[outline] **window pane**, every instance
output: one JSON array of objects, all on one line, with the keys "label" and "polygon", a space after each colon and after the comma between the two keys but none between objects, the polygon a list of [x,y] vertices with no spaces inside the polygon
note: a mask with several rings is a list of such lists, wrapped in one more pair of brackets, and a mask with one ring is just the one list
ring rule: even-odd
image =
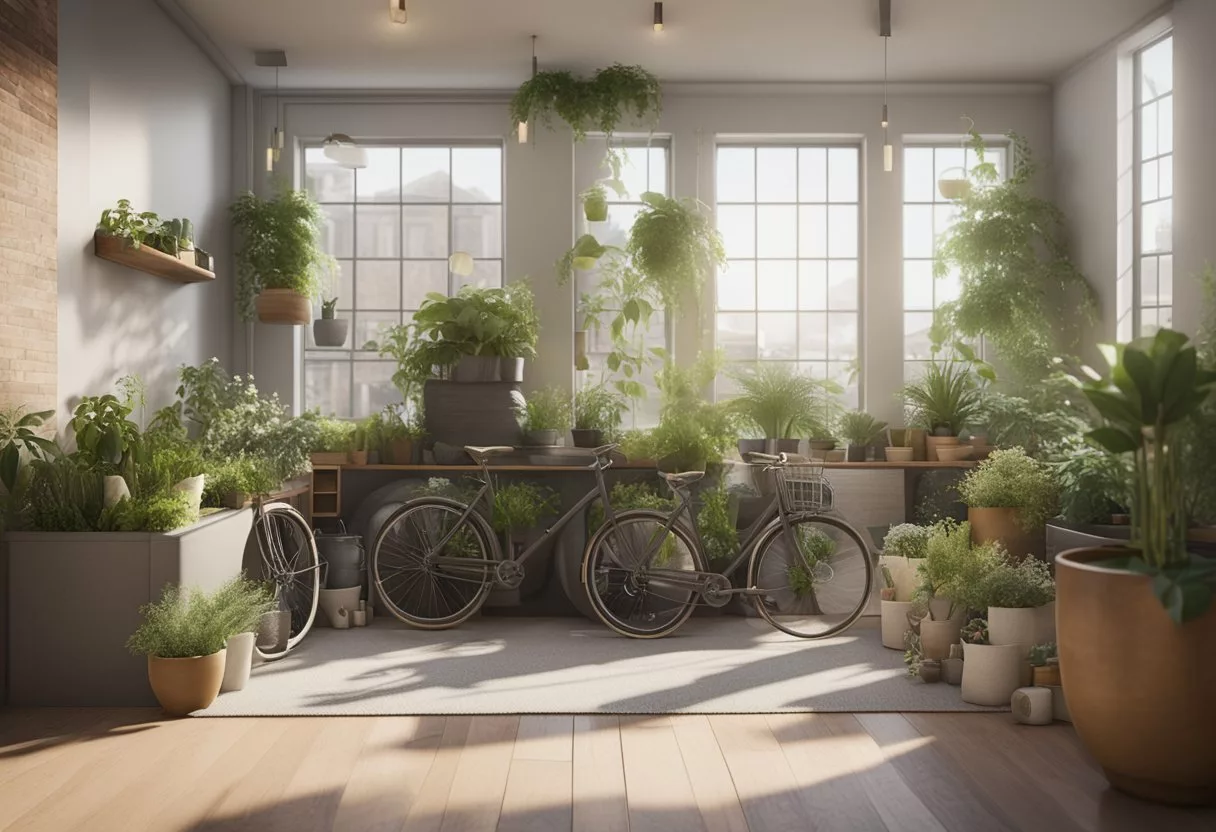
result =
[{"label": "window pane", "polygon": [[361,258],[397,258],[401,257],[400,220],[400,206],[383,206],[361,205],[356,210],[357,256]]},{"label": "window pane", "polygon": [[666,148],[660,148],[650,147],[649,152],[649,169],[648,190],[666,195],[668,191],[667,156]]},{"label": "window pane", "polygon": [[365,149],[368,159],[368,166],[356,172],[356,198],[358,202],[387,202],[396,203],[400,201],[401,189],[400,148],[391,148],[370,147]]},{"label": "window pane", "polygon": [[1172,249],[1172,199],[1166,199],[1161,201],[1144,205],[1142,209],[1142,228],[1141,252],[1169,251]]},{"label": "window pane", "polygon": [[905,258],[931,258],[934,252],[933,207],[926,205],[904,205],[903,238],[903,253]]},{"label": "window pane", "polygon": [[755,207],[748,205],[718,206],[717,213],[719,230],[723,238],[727,256],[731,258],[747,258],[756,256],[756,230]]},{"label": "window pane", "polygon": [[756,253],[758,257],[797,257],[797,210],[796,206],[772,205],[762,205],[757,207],[757,242]]},{"label": "window pane", "polygon": [[1146,106],[1142,109],[1140,116],[1140,129],[1141,159],[1147,159],[1158,155],[1158,142],[1157,121],[1158,105],[1154,103]]},{"label": "window pane", "polygon": [[503,225],[501,205],[474,205],[470,206],[452,206],[452,233],[454,250],[467,252],[477,259],[489,258],[491,259],[502,258],[502,235]]},{"label": "window pane", "polygon": [[466,276],[452,276],[453,284],[453,292],[459,291],[460,288],[466,285],[471,285],[483,288],[493,288],[502,286],[502,265],[500,260],[476,260],[472,275]]},{"label": "window pane", "polygon": [[1158,169],[1157,183],[1158,193],[1159,197],[1169,197],[1173,195],[1173,157],[1171,155],[1160,158],[1157,163]]},{"label": "window pane", "polygon": [[387,261],[371,260],[356,262],[355,280],[356,290],[356,308],[363,309],[396,310],[401,309],[400,282],[401,264],[398,260]]},{"label": "window pane", "polygon": [[402,256],[408,258],[445,258],[449,256],[448,243],[448,206],[427,206],[407,205],[402,208]]},{"label": "window pane", "polygon": [[804,360],[826,360],[828,352],[828,328],[827,321],[828,317],[826,313],[814,312],[812,313],[801,313],[799,317],[799,357]]},{"label": "window pane", "polygon": [[354,170],[340,167],[336,163],[324,156],[323,149],[319,147],[305,148],[305,189],[317,202],[352,202],[354,197]]},{"label": "window pane", "polygon": [[904,155],[904,202],[933,202],[936,191],[934,175],[933,149],[929,148],[913,148],[905,148]]},{"label": "window pane", "polygon": [[758,202],[797,202],[798,181],[796,172],[797,152],[796,148],[759,148],[756,152],[757,175],[756,198]]},{"label": "window pane", "polygon": [[1158,293],[1160,305],[1164,307],[1172,306],[1173,270],[1173,255],[1164,255],[1159,258],[1158,265],[1159,288]]},{"label": "window pane", "polygon": [[401,395],[392,384],[391,378],[396,368],[395,363],[384,361],[361,361],[355,363],[353,369],[354,393],[354,409],[352,414],[353,418],[364,418],[383,409],[387,405],[401,401]]},{"label": "window pane", "polygon": [[934,293],[933,262],[926,260],[905,260],[904,265],[904,310],[932,310],[935,306]]},{"label": "window pane", "polygon": [[1146,162],[1141,164],[1141,200],[1153,200],[1157,199],[1159,195],[1158,191],[1159,187],[1158,180],[1158,161],[1154,161]]},{"label": "window pane", "polygon": [[797,331],[797,317],[795,313],[785,313],[765,312],[756,315],[758,357],[762,359],[792,359],[796,357],[798,336]]},{"label": "window pane", "polygon": [[933,322],[934,316],[932,312],[906,312],[904,318],[905,348],[905,359],[914,359],[925,360],[930,358],[930,341],[929,332]]},{"label": "window pane", "polygon": [[753,313],[718,313],[717,318],[717,346],[721,348],[727,360],[742,360],[751,361],[757,359],[756,318]]},{"label": "window pane", "polygon": [[859,153],[857,148],[848,147],[842,148],[837,147],[828,149],[829,191],[829,201],[834,202],[857,202],[858,198],[859,173],[858,162]]},{"label": "window pane", "polygon": [[318,407],[325,416],[350,417],[350,362],[346,360],[314,360],[305,361],[304,381],[305,391],[305,399],[309,407]]},{"label": "window pane", "polygon": [[354,314],[354,328],[355,336],[353,343],[361,348],[369,341],[377,341],[381,339],[388,328],[402,322],[402,316],[400,312],[356,310]]},{"label": "window pane", "polygon": [[832,313],[828,315],[828,356],[830,360],[849,361],[856,357],[857,348],[857,313],[841,313]]},{"label": "window pane", "polygon": [[826,261],[820,260],[804,260],[799,262],[799,309],[809,311],[827,310],[828,277]]},{"label": "window pane", "polygon": [[1163,154],[1173,152],[1173,99],[1172,95],[1163,99],[1157,103],[1158,111],[1158,133],[1157,152]]},{"label": "window pane", "polygon": [[792,311],[798,309],[798,281],[796,260],[778,260],[776,261],[758,261],[757,266],[757,286],[758,308],[763,310]]},{"label": "window pane", "polygon": [[829,256],[835,258],[853,258],[858,256],[858,208],[854,205],[830,205],[828,211]]},{"label": "window pane", "polygon": [[451,192],[450,153],[449,148],[434,148],[408,147],[402,149],[402,158],[403,202],[447,202]]},{"label": "window pane", "polygon": [[448,293],[448,262],[444,260],[421,261],[417,260],[407,260],[402,262],[402,308],[411,311],[418,309],[424,300],[426,295],[433,292],[443,294]]},{"label": "window pane", "polygon": [[354,254],[354,209],[350,206],[332,206],[322,206],[323,217],[320,241],[322,249],[332,257],[344,259],[352,258]]},{"label": "window pane", "polygon": [[828,308],[834,310],[858,310],[858,263],[854,260],[833,260],[828,265],[829,284],[828,291]]},{"label": "window pane", "polygon": [[452,148],[452,202],[496,203],[502,201],[502,169],[501,158],[502,152],[500,148],[476,147],[478,148]]},{"label": "window pane", "polygon": [[[625,186],[627,194],[625,199],[636,201],[640,199],[641,194],[651,190],[649,179],[649,167],[647,163],[647,149],[640,147],[627,147],[616,149],[622,160],[621,171],[621,181]],[[611,199],[619,199],[614,192],[609,191]],[[609,175],[610,171],[605,170],[605,176]]]},{"label": "window pane", "polygon": [[804,202],[826,202],[828,197],[827,148],[800,148],[798,169],[799,179],[799,201]]},{"label": "window pane", "polygon": [[1146,307],[1159,305],[1158,296],[1158,261],[1156,257],[1146,257],[1141,259],[1141,304]]},{"label": "window pane", "polygon": [[727,267],[720,273],[718,284],[718,309],[723,310],[754,310],[756,303],[756,286],[755,261],[745,260],[728,261]]},{"label": "window pane", "polygon": [[823,205],[802,205],[798,207],[799,215],[799,256],[806,258],[828,257],[827,207]]},{"label": "window pane", "polygon": [[1171,36],[1140,53],[1141,85],[1141,100],[1149,101],[1173,90],[1173,53]]},{"label": "window pane", "polygon": [[716,198],[718,202],[750,202],[755,200],[756,193],[755,170],[755,151],[751,148],[719,147],[717,153]]}]

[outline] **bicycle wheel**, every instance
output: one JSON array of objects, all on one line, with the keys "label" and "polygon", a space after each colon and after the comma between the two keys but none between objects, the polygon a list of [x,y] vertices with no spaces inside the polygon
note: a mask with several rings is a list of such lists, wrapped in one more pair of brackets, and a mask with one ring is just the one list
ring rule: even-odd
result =
[{"label": "bicycle wheel", "polygon": [[[441,629],[456,626],[471,617],[484,602],[495,582],[495,563],[500,556],[482,517],[474,512],[462,520],[466,507],[457,502],[440,498],[424,498],[408,502],[390,516],[377,536],[373,549],[372,568],[376,586],[389,611],[402,622],[424,629]],[[468,560],[468,565],[453,563],[455,559]]]},{"label": "bicycle wheel", "polygon": [[254,532],[261,556],[263,579],[274,584],[278,610],[290,613],[290,626],[287,641],[279,639],[276,645],[256,645],[257,652],[265,660],[272,661],[285,655],[301,641],[311,628],[317,609],[320,588],[319,559],[312,532],[300,513],[286,503],[272,503],[262,507],[255,515]]},{"label": "bicycle wheel", "polygon": [[[610,628],[621,634],[637,638],[655,638],[670,634],[692,614],[699,591],[682,583],[674,585],[663,580],[666,575],[691,583],[697,581],[697,573],[705,571],[703,558],[688,531],[678,524],[665,534],[663,528],[669,518],[661,512],[638,510],[619,513],[614,524],[604,524],[591,538],[584,557],[583,580],[590,602],[598,617]],[[645,562],[649,552],[655,552],[649,564]]]},{"label": "bicycle wheel", "polygon": [[854,529],[843,521],[824,515],[802,514],[789,517],[790,532],[786,531],[779,519],[774,521],[756,545],[749,569],[750,586],[760,590],[754,599],[757,610],[773,626],[791,635],[806,638],[825,638],[845,630],[855,622],[867,605],[871,589],[873,569],[867,547]]}]

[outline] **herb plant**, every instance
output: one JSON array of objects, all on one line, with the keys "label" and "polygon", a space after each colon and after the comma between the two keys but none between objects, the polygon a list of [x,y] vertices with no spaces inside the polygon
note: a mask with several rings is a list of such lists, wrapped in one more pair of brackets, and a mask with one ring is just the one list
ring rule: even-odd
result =
[{"label": "herb plant", "polygon": [[496,531],[507,536],[520,535],[537,528],[541,519],[555,512],[558,506],[558,495],[551,489],[526,482],[495,484],[492,524]]},{"label": "herb plant", "polygon": [[571,423],[571,406],[568,393],[556,387],[549,387],[532,393],[527,396],[525,406],[519,411],[521,426],[527,432],[535,431],[552,430],[564,431],[569,428]]},{"label": "herb plant", "polygon": [[886,422],[878,420],[869,414],[861,411],[852,411],[844,414],[839,421],[839,432],[852,446],[868,446],[876,443],[885,433],[887,426]]},{"label": "herb plant", "polygon": [[103,210],[97,228],[104,235],[127,240],[132,248],[138,250],[147,238],[158,233],[162,222],[155,212],[134,212],[128,199],[119,199],[116,207]]},{"label": "herb plant", "polygon": [[262,584],[237,576],[210,594],[194,589],[184,589],[175,585],[166,586],[160,600],[140,608],[144,619],[126,645],[133,654],[164,658],[187,658],[211,655],[225,648],[227,640],[234,635],[255,629],[261,616],[273,609],[274,599]]},{"label": "herb plant", "polygon": [[1033,608],[1045,605],[1055,599],[1055,586],[1051,574],[1050,566],[1045,562],[1033,557],[1027,557],[1015,563],[1006,558],[996,558],[978,581],[977,595],[982,599],[982,608]]},{"label": "herb plant", "polygon": [[828,401],[844,391],[834,381],[814,378],[800,373],[788,365],[764,362],[748,369],[737,371],[733,377],[740,391],[731,401],[729,407],[739,418],[742,426],[763,438],[782,439],[816,435],[827,432],[819,423],[819,417]]},{"label": "herb plant", "polygon": [[902,394],[910,409],[912,424],[932,432],[948,431],[945,435],[956,436],[978,414],[981,400],[980,389],[968,364],[954,361],[932,361],[927,365],[921,378],[904,386]]},{"label": "herb plant", "polygon": [[730,509],[730,495],[726,488],[721,486],[702,492],[699,497],[700,505],[696,513],[696,524],[707,559],[711,564],[726,561],[738,553],[739,541],[735,520]]},{"label": "herb plant", "polygon": [[975,508],[1017,508],[1018,520],[1023,529],[1029,531],[1039,528],[1058,513],[1059,501],[1059,489],[1050,467],[1029,457],[1021,448],[997,449],[965,475],[958,487],[960,498],[967,506]]},{"label": "herb plant", "polygon": [[901,557],[908,559],[917,559],[925,557],[929,537],[933,529],[928,526],[923,526],[907,523],[903,523],[891,527],[883,541],[883,555]]},{"label": "herb plant", "polygon": [[619,428],[626,403],[618,393],[602,384],[591,384],[580,388],[576,393],[574,400],[574,428],[580,430],[599,430],[609,437]]}]

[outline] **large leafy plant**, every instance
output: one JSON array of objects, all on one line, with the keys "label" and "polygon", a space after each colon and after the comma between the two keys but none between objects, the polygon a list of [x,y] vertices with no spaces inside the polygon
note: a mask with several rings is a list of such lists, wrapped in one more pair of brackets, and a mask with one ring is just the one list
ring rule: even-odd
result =
[{"label": "large leafy plant", "polygon": [[1086,397],[1102,417],[1105,425],[1087,433],[1087,440],[1115,455],[1131,454],[1135,472],[1131,502],[1132,546],[1138,554],[1121,562],[1126,568],[1152,575],[1154,590],[1174,621],[1185,622],[1203,614],[1211,604],[1216,581],[1216,562],[1187,554],[1188,517],[1181,473],[1181,426],[1207,402],[1216,384],[1216,372],[1200,366],[1196,349],[1182,333],[1163,328],[1152,337],[1117,346],[1103,345],[1102,352],[1110,366],[1110,378],[1092,379],[1082,385]]},{"label": "large leafy plant", "polygon": [[38,435],[35,429],[40,427],[55,414],[53,410],[26,413],[23,408],[2,408],[0,412],[0,481],[10,495],[15,490],[23,451],[32,459],[49,459],[60,455],[59,447],[54,441]]},{"label": "large leafy plant", "polygon": [[241,244],[237,251],[237,276],[236,295],[238,310],[245,320],[253,320],[255,296],[265,289],[287,289],[309,297],[318,296],[323,284],[323,273],[332,261],[321,248],[320,236],[325,214],[308,193],[279,184],[274,195],[268,199],[247,191],[236,199],[229,212],[241,236]]},{"label": "large leafy plant", "polygon": [[945,431],[947,435],[957,435],[979,412],[981,401],[980,387],[969,364],[960,361],[930,361],[921,378],[904,386],[902,394],[910,410],[911,423],[934,433]]},{"label": "large leafy plant", "polygon": [[581,141],[589,132],[598,131],[610,137],[625,118],[632,118],[654,126],[661,111],[661,87],[655,76],[640,67],[615,64],[599,70],[589,79],[580,78],[567,71],[550,71],[540,72],[520,86],[510,103],[511,123],[539,123],[550,127],[555,114],[572,129],[576,141]]},{"label": "large leafy plant", "polygon": [[654,285],[662,303],[668,309],[678,309],[685,298],[698,298],[705,281],[718,268],[725,265],[725,250],[723,241],[712,220],[702,204],[692,199],[679,199],[652,192],[641,194],[642,205],[631,228],[626,248],[634,267]]},{"label": "large leafy plant", "polygon": [[1049,519],[1057,514],[1059,506],[1059,488],[1052,470],[1049,466],[1028,456],[1021,447],[995,450],[966,475],[958,487],[960,498],[967,506],[975,508],[1016,508],[1019,524],[1028,531],[1041,527]]},{"label": "large leafy plant", "polygon": [[139,449],[140,432],[137,424],[129,418],[132,409],[111,394],[83,397],[75,409],[69,424],[75,435],[78,455],[86,464],[96,466],[124,466]]},{"label": "large leafy plant", "polygon": [[1064,216],[1053,203],[1034,194],[1031,185],[1037,169],[1027,141],[1019,135],[1008,133],[1012,159],[1010,175],[1002,180],[979,134],[971,130],[970,147],[978,160],[968,173],[973,187],[957,203],[957,218],[938,240],[934,264],[935,277],[941,278],[957,271],[960,285],[959,298],[938,310],[947,331],[971,340],[984,338],[1008,368],[1024,381],[1033,382],[1049,373],[1054,356],[1075,350],[1080,327],[1069,330],[1064,324],[1093,316],[1093,290],[1069,258],[1064,231]]},{"label": "large leafy plant", "polygon": [[781,439],[823,435],[828,432],[822,423],[821,417],[829,402],[842,392],[842,388],[834,381],[814,378],[803,374],[786,364],[764,362],[737,372],[733,376],[740,392],[729,403],[730,410],[737,415],[744,428],[757,433],[763,438]]}]

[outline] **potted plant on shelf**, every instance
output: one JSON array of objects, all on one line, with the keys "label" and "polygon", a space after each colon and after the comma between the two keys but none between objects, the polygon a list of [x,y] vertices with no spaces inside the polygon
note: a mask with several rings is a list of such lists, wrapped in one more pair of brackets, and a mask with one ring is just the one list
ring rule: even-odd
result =
[{"label": "potted plant on shelf", "polygon": [[966,475],[958,486],[959,498],[966,504],[974,542],[999,541],[1012,556],[1041,555],[1044,551],[1046,521],[1059,512],[1059,489],[1052,471],[1047,465],[1029,457],[1021,448],[996,449]]},{"label": "potted plant on shelf", "polygon": [[712,383],[717,371],[717,356],[703,354],[692,368],[679,367],[669,360],[656,374],[656,383],[660,390],[662,401],[659,424],[649,432],[647,444],[660,469],[667,472],[704,471],[721,463],[726,452],[737,444],[736,416],[728,403],[707,403],[701,393]]},{"label": "potted plant on shelf", "polygon": [[366,420],[356,423],[349,437],[347,446],[349,463],[354,466],[364,466],[368,464],[369,450],[368,430]]},{"label": "potted plant on shelf", "polygon": [[319,205],[305,192],[280,185],[272,198],[265,199],[251,192],[244,193],[231,205],[231,216],[243,239],[236,255],[238,277],[236,291],[238,309],[245,320],[252,320],[256,309],[257,318],[264,323],[295,325],[307,325],[312,319],[311,299],[320,291],[322,271],[333,261],[321,250],[319,239],[324,216]]},{"label": "potted plant on shelf", "polygon": [[930,461],[939,461],[938,448],[959,446],[959,433],[978,411],[981,403],[980,389],[968,362],[932,361],[927,366],[921,378],[904,386],[902,394],[911,412],[911,424],[927,430],[926,443],[927,456]]},{"label": "potted plant on shelf", "polygon": [[911,442],[912,429],[908,428],[896,429],[887,428],[887,445],[883,452],[887,462],[908,462],[913,460],[914,452]]},{"label": "potted plant on shelf", "polygon": [[144,242],[159,231],[162,221],[155,212],[136,212],[132,209],[130,201],[126,199],[119,199],[115,208],[108,208],[103,210],[96,229],[98,235],[119,240],[134,250],[139,250]]},{"label": "potted plant on shelf", "polygon": [[236,577],[211,594],[170,585],[166,587],[160,600],[142,608],[143,621],[127,642],[130,652],[148,657],[148,677],[154,693],[165,712],[172,716],[182,716],[209,707],[218,695],[225,676],[226,643],[232,637],[252,630],[263,613],[270,611],[273,603],[262,586]]},{"label": "potted plant on shelf", "polygon": [[772,454],[783,452],[797,454],[800,437],[813,432],[817,425],[814,414],[822,410],[823,400],[843,392],[834,381],[813,378],[799,373],[789,365],[765,362],[733,374],[739,392],[730,402],[729,407],[737,416],[743,429],[762,438],[738,440],[738,449],[741,455],[754,451]]},{"label": "potted plant on shelf", "polygon": [[498,306],[498,313],[502,320],[502,327],[496,340],[491,346],[491,351],[500,356],[500,381],[517,383],[523,381],[525,359],[535,358],[540,326],[533,293],[527,281],[521,280],[508,284],[503,290],[502,302]]},{"label": "potted plant on shelf", "polygon": [[335,318],[338,297],[333,297],[327,300],[322,299],[321,308],[321,318],[314,320],[313,325],[314,341],[318,347],[344,347],[348,334],[350,320]]},{"label": "potted plant on shelf", "polygon": [[575,393],[572,437],[575,447],[592,448],[602,446],[605,442],[605,437],[613,435],[619,429],[626,404],[622,397],[614,391],[602,384],[591,384],[581,388]]},{"label": "potted plant on shelf", "polygon": [[315,418],[316,433],[310,455],[310,463],[315,466],[345,465],[349,460],[349,451],[352,435],[355,429],[355,424],[345,420],[326,417]]},{"label": "potted plant on shelf", "polygon": [[847,462],[866,462],[867,449],[876,443],[887,429],[887,423],[876,419],[869,414],[861,411],[852,411],[845,414],[840,421],[840,434],[848,441]]},{"label": "potted plant on shelf", "polygon": [[1116,455],[1130,454],[1134,461],[1131,544],[1126,548],[1074,549],[1056,556],[1058,642],[1061,674],[1071,716],[1079,736],[1117,788],[1148,799],[1177,803],[1210,803],[1216,800],[1216,722],[1210,718],[1211,703],[1216,701],[1216,663],[1210,659],[1216,641],[1216,562],[1187,552],[1187,522],[1180,476],[1180,430],[1182,423],[1205,403],[1216,386],[1216,371],[1200,366],[1196,350],[1183,334],[1165,328],[1152,337],[1102,349],[1111,367],[1111,378],[1081,383],[1085,395],[1106,423],[1086,435],[1089,441]]},{"label": "potted plant on shelf", "polygon": [[532,446],[558,446],[561,437],[570,426],[571,418],[570,400],[568,394],[554,386],[533,393],[526,398],[524,406],[519,412],[521,427],[525,434],[525,444]]},{"label": "potted plant on shelf", "polygon": [[990,643],[988,622],[978,618],[968,622],[961,632],[964,655],[961,694],[963,701],[973,704],[997,707],[1008,705],[1015,690],[1021,686],[1021,666],[1024,659],[1017,645],[994,645]]}]

